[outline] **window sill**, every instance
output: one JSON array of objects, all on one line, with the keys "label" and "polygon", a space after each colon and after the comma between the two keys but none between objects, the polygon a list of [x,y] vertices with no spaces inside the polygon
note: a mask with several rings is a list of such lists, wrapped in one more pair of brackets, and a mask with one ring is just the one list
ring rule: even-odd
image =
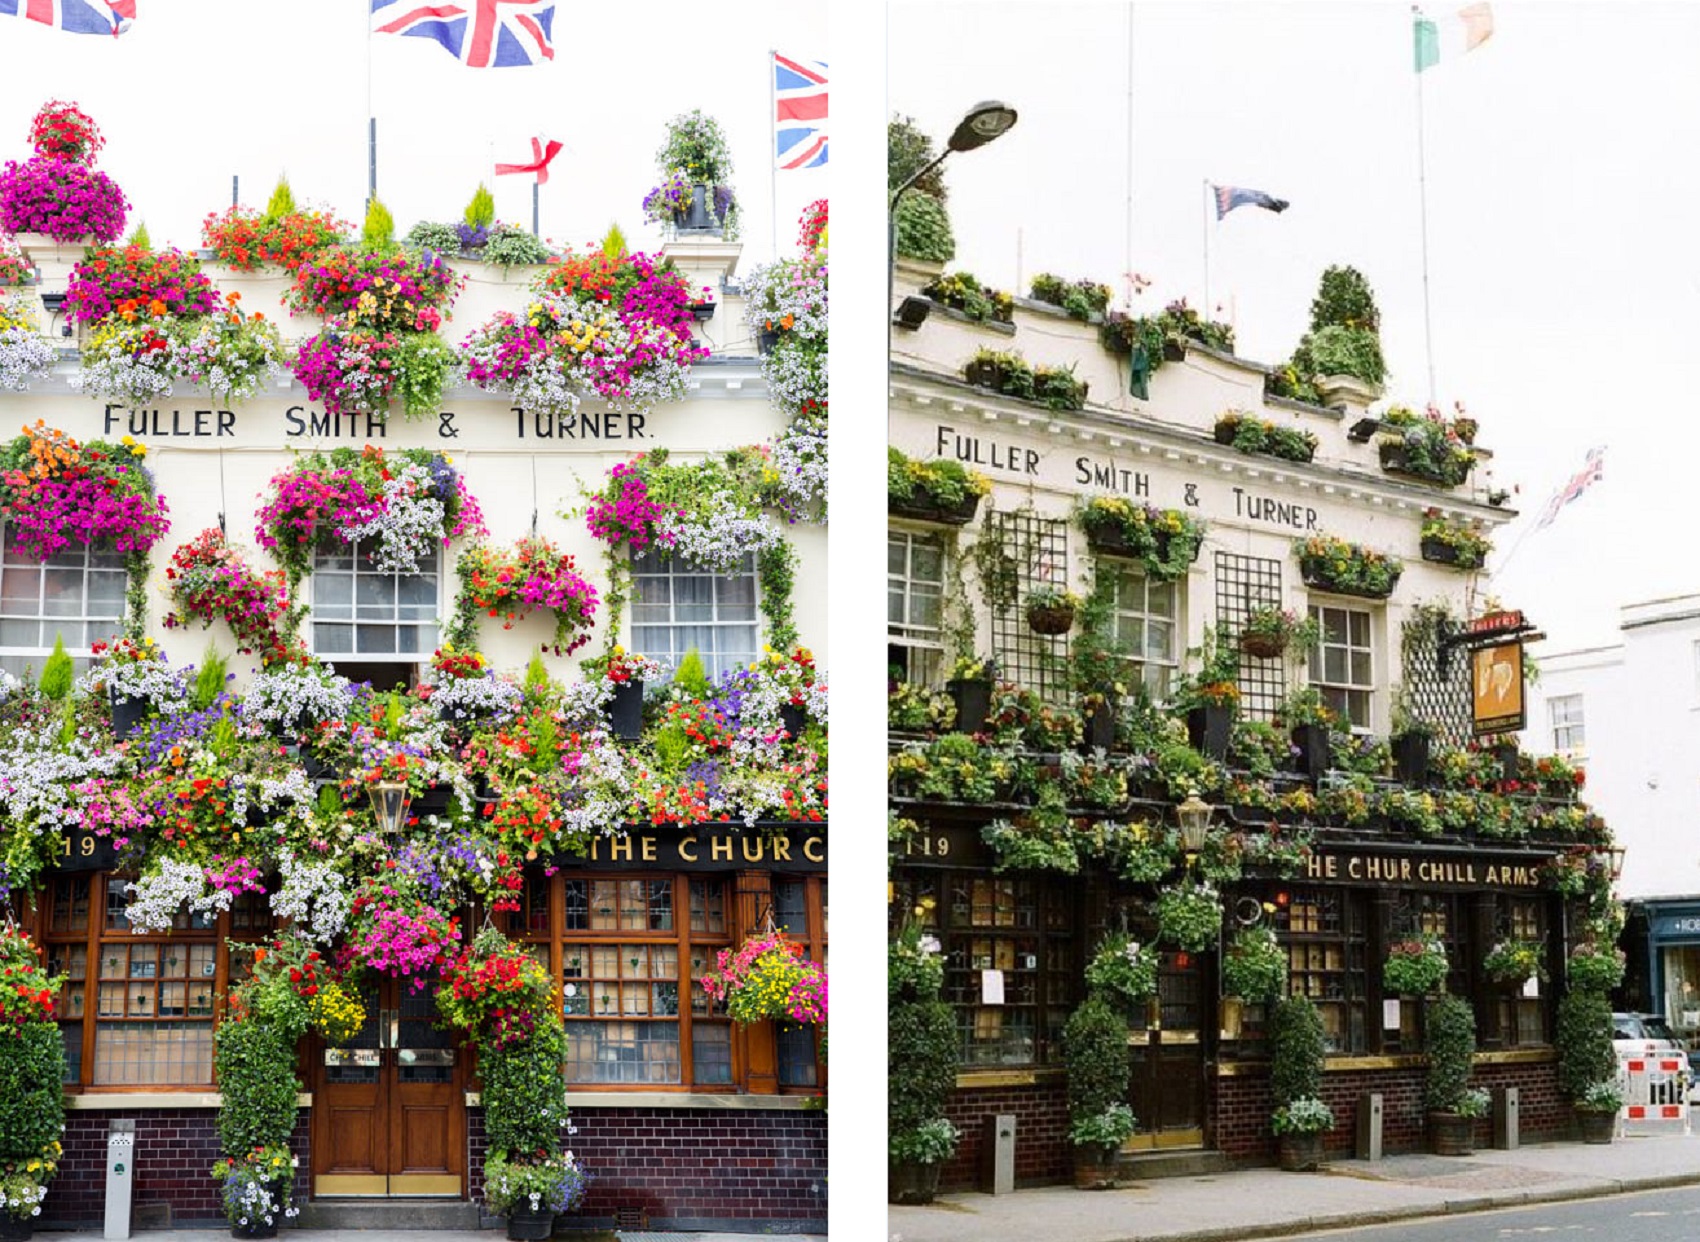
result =
[{"label": "window sill", "polygon": [[957,1074],[956,1086],[958,1090],[987,1089],[1003,1087],[1036,1085],[1042,1081],[1060,1080],[1066,1077],[1066,1070],[1059,1067],[998,1070],[982,1069],[962,1071]]},{"label": "window sill", "polygon": [[[169,1108],[216,1109],[223,1105],[220,1093],[191,1088],[176,1090],[139,1090],[120,1088],[95,1088],[81,1093],[65,1095],[65,1107],[70,1110]],[[312,1108],[313,1097],[310,1092],[297,1095],[297,1107]]]},{"label": "window sill", "polygon": [[[626,1092],[583,1090],[574,1087],[570,1094],[571,1107],[677,1108],[719,1110],[800,1111],[818,1106],[819,1095],[756,1095],[735,1093],[641,1091]],[[467,1107],[481,1106],[481,1093],[468,1091],[463,1098]]]}]

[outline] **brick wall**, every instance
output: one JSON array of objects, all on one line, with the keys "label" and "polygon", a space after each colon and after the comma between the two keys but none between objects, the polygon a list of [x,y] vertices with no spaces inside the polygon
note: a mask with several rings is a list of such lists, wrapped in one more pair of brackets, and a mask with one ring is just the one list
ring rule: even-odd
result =
[{"label": "brick wall", "polygon": [[[803,1224],[824,1226],[826,1211],[826,1119],[823,1113],[787,1110],[575,1107],[572,1114],[577,1131],[568,1146],[593,1177],[581,1215],[590,1220],[611,1220],[619,1209],[643,1209],[652,1226],[683,1229],[784,1232]],[[474,1199],[479,1197],[486,1140],[481,1107],[469,1110],[469,1166]]]},{"label": "brick wall", "polygon": [[[1330,1072],[1323,1077],[1322,1098],[1335,1111],[1336,1128],[1325,1136],[1325,1150],[1332,1156],[1348,1155],[1354,1150],[1357,1101],[1364,1093],[1379,1092],[1383,1095],[1383,1150],[1388,1153],[1419,1151],[1426,1149],[1425,1111],[1422,1102],[1424,1071],[1418,1068]],[[1276,1144],[1268,1125],[1272,1106],[1266,1076],[1237,1076],[1218,1079],[1211,1102],[1212,1145],[1240,1163],[1272,1162]],[[1501,1086],[1520,1088],[1520,1133],[1524,1142],[1566,1138],[1571,1128],[1571,1112],[1558,1092],[1555,1064],[1478,1065],[1471,1083],[1490,1091]],[[1486,1147],[1491,1142],[1491,1120],[1483,1119],[1477,1124],[1477,1145]]]},{"label": "brick wall", "polygon": [[1016,1118],[1016,1178],[1018,1184],[1042,1184],[1069,1180],[1072,1176],[1072,1151],[1067,1139],[1068,1123],[1066,1085],[1060,1078],[1031,1086],[962,1090],[954,1094],[945,1114],[963,1134],[955,1156],[941,1171],[940,1189],[970,1189],[978,1185],[983,1121],[987,1115],[1014,1114]]},{"label": "brick wall", "polygon": [[[101,1110],[97,1109],[67,1112],[63,1162],[43,1204],[43,1226],[84,1224],[104,1218],[106,1145],[110,1122],[116,1117],[136,1120],[133,1199],[137,1221],[152,1224],[208,1224],[223,1221],[218,1185],[210,1176],[210,1168],[221,1157],[216,1132],[216,1109]],[[309,1112],[301,1109],[290,1145],[300,1162],[296,1177],[296,1198],[303,1201],[307,1195]]]}]

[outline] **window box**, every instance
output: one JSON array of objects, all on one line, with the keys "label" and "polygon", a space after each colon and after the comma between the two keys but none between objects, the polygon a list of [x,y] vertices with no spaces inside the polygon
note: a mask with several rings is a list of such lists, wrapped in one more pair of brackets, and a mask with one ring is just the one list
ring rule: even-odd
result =
[{"label": "window box", "polygon": [[888,512],[890,516],[911,520],[951,526],[963,526],[971,522],[976,515],[981,499],[979,495],[970,495],[953,507],[944,507],[928,502],[918,495],[912,499],[904,500],[888,496]]},{"label": "window box", "polygon": [[1468,474],[1468,466],[1461,472],[1454,469],[1430,472],[1418,469],[1411,462],[1407,446],[1399,442],[1384,442],[1379,445],[1380,463],[1385,473],[1422,482],[1427,485],[1444,489],[1452,489],[1463,483]]},{"label": "window box", "polygon": [[[1112,524],[1103,524],[1086,530],[1089,548],[1098,555],[1145,561],[1145,556],[1129,544],[1122,529]],[[1159,531],[1154,536],[1156,548],[1155,559],[1159,562],[1167,561],[1170,555],[1171,537],[1168,532]],[[1196,563],[1202,545],[1201,541],[1195,543],[1189,563]]]},{"label": "window box", "polygon": [[1420,543],[1421,559],[1426,562],[1467,569],[1477,566],[1464,564],[1458,548],[1441,540],[1428,538],[1423,538]]},{"label": "window box", "polygon": [[1301,560],[1301,579],[1307,587],[1333,594],[1380,600],[1389,598],[1395,589],[1402,572],[1402,567],[1392,571],[1391,579],[1385,588],[1379,590],[1336,582],[1322,567]]}]

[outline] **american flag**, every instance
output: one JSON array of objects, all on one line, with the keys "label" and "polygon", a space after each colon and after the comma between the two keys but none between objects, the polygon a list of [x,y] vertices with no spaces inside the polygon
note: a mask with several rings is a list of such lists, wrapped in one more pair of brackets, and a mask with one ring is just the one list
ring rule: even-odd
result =
[{"label": "american flag", "polygon": [[821,62],[797,60],[773,53],[773,65],[775,92],[775,146],[777,167],[783,169],[819,167],[828,163],[828,140],[826,126],[828,111],[827,65]]},{"label": "american flag", "polygon": [[1582,469],[1551,496],[1535,529],[1540,530],[1550,525],[1564,506],[1577,499],[1593,484],[1601,480],[1603,476],[1603,455],[1606,449],[1602,446],[1589,451]]},{"label": "american flag", "polygon": [[135,18],[137,0],[0,0],[0,16],[20,17],[72,33],[116,36],[127,30]]},{"label": "american flag", "polygon": [[433,39],[466,65],[475,68],[530,66],[554,58],[551,30],[555,7],[554,0],[464,0],[460,3],[421,4],[413,0],[372,0],[372,32]]}]

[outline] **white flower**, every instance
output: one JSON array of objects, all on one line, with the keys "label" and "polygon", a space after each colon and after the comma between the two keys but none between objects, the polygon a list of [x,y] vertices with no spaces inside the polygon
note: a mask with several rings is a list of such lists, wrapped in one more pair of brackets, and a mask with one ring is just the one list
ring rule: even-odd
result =
[{"label": "white flower", "polygon": [[126,913],[132,932],[145,934],[171,931],[176,916],[186,905],[190,912],[212,915],[230,910],[234,893],[209,886],[203,868],[195,864],[168,858],[162,860],[157,871],[142,875],[138,881],[124,886],[131,896]]}]

